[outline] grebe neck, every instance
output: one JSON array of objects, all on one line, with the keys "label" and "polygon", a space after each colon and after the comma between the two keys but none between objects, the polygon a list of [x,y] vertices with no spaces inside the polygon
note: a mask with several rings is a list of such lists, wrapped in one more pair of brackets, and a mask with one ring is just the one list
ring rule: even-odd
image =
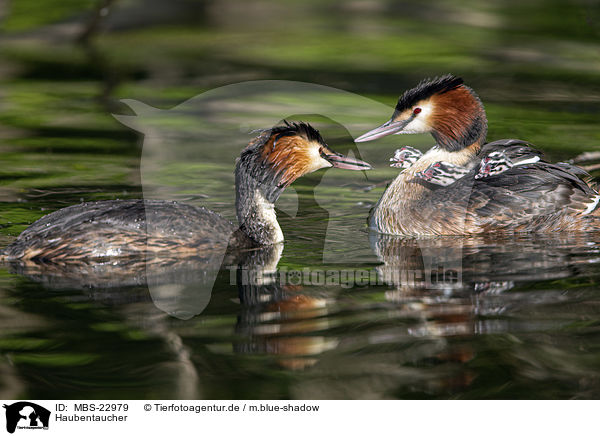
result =
[{"label": "grebe neck", "polygon": [[270,245],[283,242],[284,238],[275,213],[274,204],[284,189],[278,182],[279,177],[266,165],[260,163],[256,156],[248,155],[242,155],[236,165],[235,175],[236,193],[236,211],[240,229],[250,238],[259,245]]},{"label": "grebe neck", "polygon": [[487,119],[484,107],[481,101],[474,91],[463,85],[458,88],[437,97],[435,103],[438,109],[433,116],[433,128],[431,132],[438,146],[449,152],[457,152],[468,148],[477,152],[486,141],[487,131]]}]

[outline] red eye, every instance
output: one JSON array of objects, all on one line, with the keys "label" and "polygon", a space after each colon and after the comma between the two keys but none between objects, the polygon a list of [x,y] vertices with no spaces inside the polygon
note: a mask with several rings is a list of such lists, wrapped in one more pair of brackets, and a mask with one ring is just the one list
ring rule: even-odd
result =
[{"label": "red eye", "polygon": [[413,114],[415,115],[419,114],[422,110],[422,109],[418,107],[413,110]]}]

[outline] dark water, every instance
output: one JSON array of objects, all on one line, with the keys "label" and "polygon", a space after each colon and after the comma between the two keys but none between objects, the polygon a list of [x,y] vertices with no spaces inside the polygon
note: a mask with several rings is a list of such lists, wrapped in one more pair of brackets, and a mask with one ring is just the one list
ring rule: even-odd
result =
[{"label": "dark water", "polygon": [[[140,0],[133,9],[114,10],[109,27],[85,43],[75,43],[71,25],[85,22],[83,16],[58,8],[55,22],[17,7],[5,22],[0,53],[0,249],[6,246],[29,224],[49,212],[82,201],[146,197],[175,199],[209,207],[233,219],[233,164],[253,128],[268,127],[285,117],[314,121],[334,150],[358,154],[376,167],[367,174],[330,170],[314,173],[295,182],[276,205],[287,243],[261,252],[239,269],[216,270],[192,261],[71,266],[0,264],[0,398],[264,398],[268,399],[415,398],[600,398],[600,236],[592,234],[473,238],[408,239],[379,237],[365,231],[367,212],[397,172],[387,164],[398,145],[432,146],[428,136],[389,137],[357,147],[351,139],[388,119],[397,95],[423,77],[450,72],[461,73],[483,98],[490,123],[489,140],[515,136],[537,144],[550,160],[568,159],[600,145],[600,103],[597,9],[584,3],[537,2],[535,8],[512,2],[481,10],[467,1],[416,9],[404,2],[324,2],[324,6],[296,4],[287,8],[255,2],[240,16],[240,5],[206,6],[196,15],[168,9],[152,15]],[[222,89],[211,93],[217,86],[267,79],[288,81]],[[119,102],[123,98],[140,100],[166,110],[158,112],[139,105]],[[297,81],[338,88],[308,88]],[[117,120],[110,113],[137,117]]]}]

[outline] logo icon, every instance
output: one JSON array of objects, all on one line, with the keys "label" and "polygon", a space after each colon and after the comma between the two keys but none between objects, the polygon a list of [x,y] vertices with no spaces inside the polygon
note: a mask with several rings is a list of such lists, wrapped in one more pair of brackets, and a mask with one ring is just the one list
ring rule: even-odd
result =
[{"label": "logo icon", "polygon": [[10,405],[2,405],[6,410],[6,428],[9,433],[14,433],[16,428],[23,429],[48,429],[50,415],[50,411],[43,407],[31,402],[21,401],[23,402],[17,402]]}]

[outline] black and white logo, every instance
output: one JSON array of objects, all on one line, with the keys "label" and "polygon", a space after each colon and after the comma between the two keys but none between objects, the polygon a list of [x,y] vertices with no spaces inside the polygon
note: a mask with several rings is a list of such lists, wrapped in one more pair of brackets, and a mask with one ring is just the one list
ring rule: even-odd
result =
[{"label": "black and white logo", "polygon": [[2,405],[6,410],[6,428],[9,433],[14,433],[16,429],[48,429],[50,415],[50,411],[43,407],[31,402],[22,401],[7,405]]}]

